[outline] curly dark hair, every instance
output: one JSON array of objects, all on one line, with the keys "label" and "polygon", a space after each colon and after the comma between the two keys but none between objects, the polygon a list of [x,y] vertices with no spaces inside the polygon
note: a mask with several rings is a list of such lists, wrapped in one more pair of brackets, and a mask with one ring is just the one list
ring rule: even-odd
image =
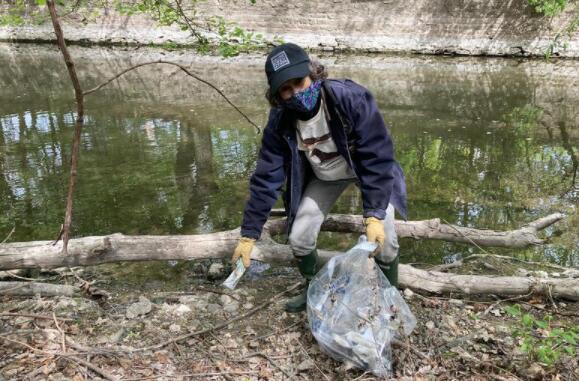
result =
[{"label": "curly dark hair", "polygon": [[[315,59],[310,59],[309,67],[310,71],[309,76],[312,81],[321,80],[325,80],[328,76],[328,72],[325,66]],[[271,94],[271,88],[268,88],[265,93],[265,97],[269,103],[271,107],[279,107],[280,103],[279,94]]]}]

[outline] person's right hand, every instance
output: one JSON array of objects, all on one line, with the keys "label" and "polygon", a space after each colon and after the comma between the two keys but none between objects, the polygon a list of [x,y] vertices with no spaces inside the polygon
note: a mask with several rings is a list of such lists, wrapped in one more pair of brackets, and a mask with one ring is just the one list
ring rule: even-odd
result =
[{"label": "person's right hand", "polygon": [[252,250],[255,243],[255,239],[243,237],[241,237],[234,252],[232,257],[232,261],[234,266],[239,258],[241,257],[244,265],[247,269],[250,265],[250,255]]}]

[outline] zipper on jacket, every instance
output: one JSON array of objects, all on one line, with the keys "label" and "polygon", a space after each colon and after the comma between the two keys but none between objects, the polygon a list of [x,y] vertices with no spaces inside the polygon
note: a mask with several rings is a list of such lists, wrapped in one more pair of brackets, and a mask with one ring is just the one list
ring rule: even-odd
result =
[{"label": "zipper on jacket", "polygon": [[[332,101],[332,106],[334,111],[338,118],[338,122],[340,123],[342,131],[344,132],[345,140],[346,144],[346,148],[348,163],[354,174],[360,183],[360,178],[353,164],[349,147],[348,142],[348,134],[346,130],[344,121],[339,109],[337,107],[335,98],[330,93],[329,95]],[[326,97],[326,91],[331,91],[331,89],[327,90],[323,86],[321,91],[323,104],[325,113],[326,122],[328,125],[328,127],[331,126],[332,117],[328,107],[328,103]]]},{"label": "zipper on jacket", "polygon": [[286,235],[289,240],[289,234],[290,228],[293,218],[293,205],[294,201],[293,187],[292,182],[293,184],[293,175],[292,171],[294,166],[293,163],[293,159],[294,153],[291,144],[291,137],[288,135],[284,135],[286,141],[287,141],[290,152],[290,177],[288,186],[289,188],[290,197],[289,210],[287,222],[286,227]]}]

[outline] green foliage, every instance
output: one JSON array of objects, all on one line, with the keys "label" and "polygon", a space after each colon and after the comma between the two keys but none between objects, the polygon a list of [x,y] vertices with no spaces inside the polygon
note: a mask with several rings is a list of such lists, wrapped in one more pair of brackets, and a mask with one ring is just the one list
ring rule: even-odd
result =
[{"label": "green foliage", "polygon": [[0,26],[20,26],[25,24],[23,15],[25,14],[26,8],[26,2],[23,0],[15,0],[13,4],[8,7],[6,14],[0,15]]},{"label": "green foliage", "polygon": [[[179,26],[181,30],[190,30],[192,34],[197,40],[197,48],[200,53],[207,53],[211,50],[209,41],[199,32],[198,27],[194,21],[196,13],[194,7],[197,0],[189,1],[188,16],[181,9],[177,7],[177,3],[165,0],[142,0],[129,3],[119,0],[115,0],[115,6],[116,10],[125,15],[132,15],[136,13],[141,13],[149,15],[161,25],[167,26],[174,25]],[[217,48],[219,53],[225,57],[230,57],[235,56],[243,52],[251,52],[265,45],[266,41],[262,35],[247,31],[221,17],[213,17],[208,20],[208,27],[210,31],[214,31],[217,36]],[[275,37],[273,43],[279,43],[280,39]],[[255,0],[250,0],[250,4],[255,4]]]},{"label": "green foliage", "polygon": [[181,19],[180,14],[177,9],[176,10],[171,2],[164,0],[142,0],[131,3],[123,2],[125,1],[115,0],[115,9],[124,15],[132,15],[136,13],[145,13],[151,15],[160,25],[167,26],[172,25],[176,23],[187,28],[187,24],[181,25]]},{"label": "green foliage", "polygon": [[[567,40],[571,38],[573,34],[579,27],[579,10],[577,10],[575,17],[569,22],[557,31],[554,37],[545,50],[545,58],[550,59],[558,50],[567,48],[568,44]],[[557,15],[564,11],[570,2],[569,0],[528,0],[529,3],[537,13],[547,17],[552,17]]]},{"label": "green foliage", "polygon": [[564,10],[568,3],[568,0],[528,0],[528,3],[532,6],[537,13],[550,17],[558,14]]},{"label": "green foliage", "polygon": [[212,17],[209,21],[210,28],[216,32],[218,37],[218,47],[219,53],[225,57],[230,57],[235,56],[242,52],[249,52],[254,51],[264,44],[264,40],[263,35],[246,31],[235,24],[226,20],[222,17]]},{"label": "green foliage", "polygon": [[521,338],[520,350],[528,355],[531,360],[537,360],[550,367],[564,354],[574,357],[576,354],[577,343],[579,339],[579,327],[575,325],[570,327],[553,327],[552,323],[553,319],[551,315],[547,315],[541,320],[537,319],[530,314],[526,314],[521,311],[520,305],[516,304],[505,308],[506,313],[512,317],[521,318],[513,332],[514,336]]}]

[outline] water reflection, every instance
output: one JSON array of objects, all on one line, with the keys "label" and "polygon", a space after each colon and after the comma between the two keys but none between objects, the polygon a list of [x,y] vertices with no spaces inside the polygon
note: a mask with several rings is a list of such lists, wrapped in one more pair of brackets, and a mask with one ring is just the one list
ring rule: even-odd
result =
[{"label": "water reflection", "polygon": [[[541,258],[568,265],[579,264],[579,228],[577,176],[579,158],[578,87],[573,85],[579,63],[466,59],[325,57],[335,77],[348,76],[366,85],[373,91],[395,140],[398,158],[406,172],[411,219],[439,218],[464,226],[510,229],[552,212],[563,211],[569,214],[567,221],[547,231],[552,240],[546,247],[517,251],[517,255]],[[238,227],[247,193],[247,181],[254,167],[261,137],[211,91],[177,76],[164,69],[148,67],[131,75],[87,100],[73,232],[78,236],[122,232],[128,234],[184,234],[209,232]],[[61,223],[74,117],[71,91],[61,59],[53,47],[18,47],[0,49],[0,78],[5,85],[0,90],[0,208],[0,236],[5,236],[16,225],[12,240],[52,239]],[[193,62],[199,73],[222,88],[254,119],[264,122],[268,107],[262,97],[264,85],[261,61],[221,62],[225,70],[214,71],[215,59]],[[73,48],[86,87],[135,62],[130,52]],[[474,251],[472,247],[447,243],[404,241],[403,250],[406,262],[437,262]],[[344,213],[361,213],[361,199],[354,186],[341,198],[334,211]],[[321,246],[345,249],[355,237],[328,233],[322,236]],[[557,76],[545,77],[554,68],[548,65],[564,65]],[[159,51],[144,52],[143,60],[152,59]]]}]

